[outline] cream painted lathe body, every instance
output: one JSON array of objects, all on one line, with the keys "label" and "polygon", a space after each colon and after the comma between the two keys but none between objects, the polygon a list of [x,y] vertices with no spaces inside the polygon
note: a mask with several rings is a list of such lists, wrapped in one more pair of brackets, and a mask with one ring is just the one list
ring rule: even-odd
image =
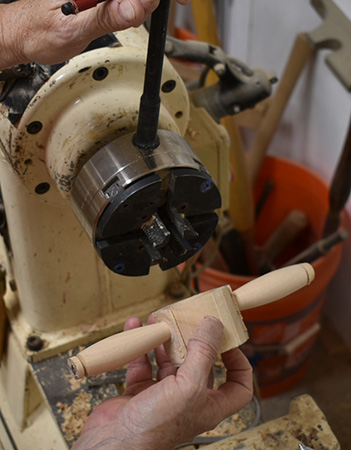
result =
[{"label": "cream painted lathe body", "polygon": [[[37,448],[38,435],[44,448],[66,449],[66,444],[52,415],[42,388],[38,386],[31,364],[70,349],[102,338],[122,329],[124,321],[133,314],[144,318],[152,311],[168,304],[175,299],[170,294],[173,283],[179,283],[179,277],[173,269],[163,272],[157,267],[152,267],[149,275],[137,278],[120,277],[110,271],[99,258],[72,209],[70,191],[74,178],[84,162],[105,144],[136,129],[140,96],[142,92],[146,54],[147,34],[143,27],[117,33],[120,46],[96,49],[75,57],[59,70],[38,90],[16,126],[9,121],[4,106],[0,116],[1,146],[2,154],[0,168],[1,185],[12,249],[2,245],[2,260],[6,268],[8,286],[5,301],[11,328],[1,366],[0,378],[2,411],[20,449]],[[222,208],[228,208],[228,137],[223,127],[215,123],[205,111],[190,105],[186,86],[167,59],[164,64],[163,82],[171,79],[177,81],[173,92],[161,93],[160,128],[183,136],[211,173],[222,195]],[[34,335],[40,337],[44,346],[38,351],[30,351],[27,346],[27,338]],[[92,76],[103,67],[108,69],[109,76],[103,79],[96,79]],[[40,133],[31,134],[29,125],[38,122],[43,123]],[[47,185],[51,188],[45,192],[37,189]],[[46,437],[37,429],[48,430]]]}]

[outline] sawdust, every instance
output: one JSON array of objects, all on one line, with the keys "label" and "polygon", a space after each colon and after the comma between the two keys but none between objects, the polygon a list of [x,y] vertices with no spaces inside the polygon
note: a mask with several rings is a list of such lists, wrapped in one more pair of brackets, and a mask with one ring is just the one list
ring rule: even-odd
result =
[{"label": "sawdust", "polygon": [[66,378],[69,383],[71,391],[74,391],[80,389],[83,384],[86,384],[86,378],[80,379],[76,379],[71,372],[66,375]]},{"label": "sawdust", "polygon": [[80,434],[85,423],[92,409],[91,401],[92,399],[92,395],[87,393],[79,393],[75,398],[72,404],[68,405],[61,402],[58,402],[56,405],[63,420],[64,421],[61,427],[62,431],[65,435],[68,442],[75,440]]},{"label": "sawdust", "polygon": [[234,435],[244,430],[247,426],[241,417],[239,413],[238,413],[229,417],[223,421],[214,429],[210,431],[204,433],[200,436],[222,437]]},{"label": "sawdust", "polygon": [[80,329],[82,333],[92,333],[99,330],[100,328],[97,324],[93,323],[94,324],[84,323],[80,325]]}]

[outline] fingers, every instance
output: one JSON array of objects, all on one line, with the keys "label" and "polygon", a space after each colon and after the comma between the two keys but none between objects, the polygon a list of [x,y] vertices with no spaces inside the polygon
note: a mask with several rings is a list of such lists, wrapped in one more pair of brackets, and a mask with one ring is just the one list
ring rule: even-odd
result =
[{"label": "fingers", "polygon": [[157,7],[159,3],[159,0],[110,0],[99,4],[96,9],[98,14],[92,17],[93,20],[92,25],[98,25],[99,29],[103,30],[107,33],[110,32],[123,30],[132,27],[138,27],[146,20],[147,16],[153,12]]},{"label": "fingers", "polygon": [[[99,3],[96,7],[85,10],[76,15],[64,16],[61,11],[61,6],[65,0],[52,0],[48,3],[43,0],[23,0],[20,4],[14,2],[1,6],[1,23],[5,23],[9,26],[1,27],[6,31],[2,40],[4,44],[0,50],[0,69],[33,61],[43,64],[54,64],[70,59],[84,50],[91,41],[105,34],[140,26],[159,4],[159,0],[110,0]],[[178,0],[182,4],[186,4],[189,0]]]},{"label": "fingers", "polygon": [[124,331],[127,331],[131,329],[137,328],[142,326],[142,323],[139,318],[135,317],[129,317],[131,318],[127,319],[124,325]]},{"label": "fingers", "polygon": [[[136,394],[135,390],[137,389],[136,385],[149,381],[152,382],[152,367],[147,355],[144,355],[127,365],[126,384],[126,389],[125,393],[129,395]],[[125,331],[143,326],[141,322],[137,317],[130,317],[126,322],[124,327],[124,331]]]},{"label": "fingers", "polygon": [[119,14],[120,16],[125,22],[130,23],[134,23],[137,17],[137,10],[136,12],[134,5],[133,7],[133,3],[128,0],[124,1],[122,1],[119,6]]},{"label": "fingers", "polygon": [[121,19],[125,21],[128,25],[133,27],[141,25],[145,21],[146,16],[153,12],[157,7],[160,1],[156,0],[119,0],[119,6],[118,11]]},{"label": "fingers", "polygon": [[249,362],[243,353],[237,348],[226,352],[222,355],[222,359],[227,371],[226,383],[219,387],[218,391],[213,393],[214,395],[218,394],[217,399],[220,403],[223,417],[227,417],[242,409],[252,399],[253,393],[253,385],[252,368]]},{"label": "fingers", "polygon": [[230,386],[236,384],[242,387],[243,392],[252,397],[253,391],[253,382],[252,367],[246,357],[240,349],[236,348],[227,352],[222,355],[222,360],[227,370],[226,382],[223,386],[223,389],[231,389],[226,386]]},{"label": "fingers", "polygon": [[196,330],[188,343],[188,351],[184,362],[177,372],[177,377],[182,376],[189,377],[194,384],[203,385],[204,382],[207,385],[210,373],[219,353],[220,345],[223,338],[224,327],[220,320],[214,317],[205,317]]},{"label": "fingers", "polygon": [[227,377],[228,381],[234,381],[229,378],[237,375],[235,374],[239,372],[242,373],[248,373],[252,372],[252,367],[246,357],[240,349],[236,348],[237,349],[230,350],[222,354],[222,360],[227,370]]},{"label": "fingers", "polygon": [[[157,381],[159,381],[170,375],[176,375],[177,370],[170,361],[168,356],[165,350],[163,345],[159,345],[154,351],[156,362],[158,367],[157,376]],[[151,314],[148,319],[148,324],[152,324],[156,322]]]},{"label": "fingers", "polygon": [[[217,319],[213,317],[207,317],[201,323],[188,343],[188,352],[184,362],[177,372],[177,378],[180,376],[184,377],[187,382],[191,381],[191,387],[197,390],[192,394],[194,398],[197,393],[203,392],[208,386],[209,375],[217,358],[219,352],[224,330],[223,324]],[[218,422],[242,409],[251,399],[253,394],[252,369],[248,361],[242,352],[238,348],[227,352],[223,353],[222,358],[224,364],[227,370],[227,381],[217,391],[211,390],[207,391],[209,397],[217,407],[212,409],[212,419]]]}]

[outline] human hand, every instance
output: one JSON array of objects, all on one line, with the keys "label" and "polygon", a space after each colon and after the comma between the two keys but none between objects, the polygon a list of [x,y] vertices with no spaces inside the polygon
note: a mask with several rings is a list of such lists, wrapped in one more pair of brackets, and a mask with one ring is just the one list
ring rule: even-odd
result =
[{"label": "human hand", "polygon": [[[192,440],[195,436],[215,427],[222,420],[238,411],[252,399],[252,369],[247,359],[238,348],[222,354],[222,359],[227,371],[226,382],[216,390],[209,388],[208,383],[223,335],[223,324],[215,317],[207,317],[201,323],[188,343],[188,352],[184,362],[177,370],[169,361],[162,347],[155,349],[155,355],[158,366],[157,380],[152,380],[152,368],[147,354],[128,365],[126,384],[126,390],[122,396],[109,399],[96,408],[89,417],[78,440],[71,450],[117,450],[138,450],[142,449],[155,450],[169,450],[179,444]],[[125,330],[142,326],[138,318],[131,318],[126,323]]]},{"label": "human hand", "polygon": [[[44,64],[52,64],[62,62],[78,54],[85,49],[90,42],[99,37],[112,32],[139,26],[143,23],[148,15],[154,11],[159,4],[159,0],[111,0],[103,2],[92,8],[75,15],[66,16],[61,13],[61,6],[66,0],[21,0],[13,3],[0,5],[0,27],[2,31],[2,40],[0,48],[0,70],[16,65],[35,61]],[[181,4],[187,4],[191,0],[176,0]]]}]

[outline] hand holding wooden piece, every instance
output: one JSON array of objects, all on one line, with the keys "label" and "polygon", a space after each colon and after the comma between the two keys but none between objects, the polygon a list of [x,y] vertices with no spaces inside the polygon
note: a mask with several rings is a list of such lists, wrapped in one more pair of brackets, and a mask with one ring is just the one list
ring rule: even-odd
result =
[{"label": "hand holding wooden piece", "polygon": [[79,379],[85,376],[91,376],[119,368],[150,351],[159,345],[164,344],[167,353],[172,363],[179,366],[184,360],[188,341],[199,324],[205,316],[213,316],[221,320],[224,326],[224,336],[220,352],[224,352],[237,347],[244,343],[248,338],[248,333],[239,311],[263,305],[280,299],[309,284],[314,278],[314,270],[310,264],[303,263],[274,271],[255,279],[232,292],[230,286],[225,286],[208,291],[170,305],[153,313],[156,323],[114,335],[94,344],[68,360],[69,366],[75,377]]}]

